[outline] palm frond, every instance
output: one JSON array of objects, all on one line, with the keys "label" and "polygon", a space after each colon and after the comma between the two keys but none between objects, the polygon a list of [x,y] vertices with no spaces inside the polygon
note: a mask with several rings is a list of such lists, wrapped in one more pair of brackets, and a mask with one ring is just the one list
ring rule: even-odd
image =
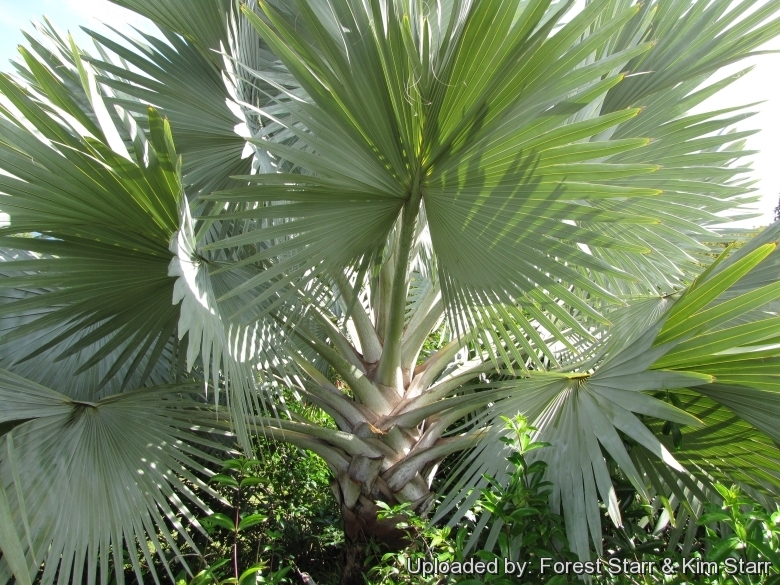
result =
[{"label": "palm frond", "polygon": [[[306,175],[281,174],[244,177],[257,186],[209,196],[208,200],[262,205],[229,216],[253,221],[261,227],[210,245],[216,247],[263,245],[264,251],[253,256],[258,261],[277,261],[237,292],[259,286],[285,271],[306,282],[325,269],[342,269],[362,263],[386,240],[411,189],[421,189],[432,245],[450,315],[469,315],[465,307],[528,297],[529,304],[540,303],[544,312],[555,308],[542,289],[598,319],[596,312],[554,279],[561,278],[587,292],[615,300],[607,291],[565,265],[572,262],[631,278],[556,238],[577,239],[590,246],[613,246],[616,242],[590,231],[565,225],[562,220],[591,218],[595,221],[645,223],[643,216],[597,212],[573,201],[589,197],[651,196],[657,190],[610,186],[608,181],[653,171],[654,165],[590,165],[583,162],[644,145],[645,139],[589,145],[573,143],[634,117],[638,111],[625,111],[563,127],[564,122],[620,80],[619,75],[600,82],[603,75],[651,46],[639,44],[581,69],[575,69],[590,50],[630,19],[634,9],[622,13],[582,47],[574,43],[579,31],[586,30],[599,14],[597,7],[576,18],[545,43],[543,32],[531,34],[545,12],[542,4],[529,7],[506,34],[524,60],[511,59],[509,49],[492,46],[499,68],[476,85],[489,88],[467,98],[441,94],[444,88],[469,85],[468,76],[483,68],[453,44],[496,35],[485,30],[500,17],[473,11],[459,15],[450,40],[439,30],[440,47],[427,47],[437,57],[425,62],[426,70],[410,56],[405,62],[391,57],[410,37],[422,43],[422,20],[412,23],[390,6],[386,27],[376,13],[349,10],[348,2],[334,3],[334,13],[343,27],[336,32],[313,12],[305,12],[294,29],[284,14],[261,2],[262,16],[244,11],[304,90],[313,104],[287,93],[288,101],[281,105],[292,122],[283,123],[297,138],[296,148],[264,141],[261,146]],[[560,69],[541,73],[533,64],[552,55],[561,56]],[[498,232],[489,228],[499,215],[515,218]],[[409,96],[399,95],[399,88],[417,78],[423,79]],[[449,127],[452,108],[471,112]],[[508,258],[525,264],[516,271],[504,270]],[[645,253],[645,246],[626,245],[622,249]],[[274,85],[272,77],[258,72],[259,80]],[[505,97],[523,87],[510,104]],[[481,23],[479,30],[466,27],[466,22]],[[379,112],[380,106],[395,113],[389,117]],[[469,219],[470,210],[478,210],[477,221]],[[541,124],[538,114],[552,108]],[[485,120],[479,112],[483,106],[490,114]],[[564,176],[579,177],[565,186]],[[480,263],[460,261],[480,256]],[[531,232],[542,239],[532,245]],[[429,119],[424,135],[421,120]]]},{"label": "palm frond", "polygon": [[[531,372],[528,377],[489,384],[488,388],[508,390],[503,400],[488,392],[484,405],[496,399],[496,405],[480,417],[479,423],[496,420],[499,415],[525,414],[539,430],[538,437],[556,447],[538,452],[548,463],[548,477],[555,486],[551,499],[552,508],[563,512],[572,549],[584,560],[590,553],[588,533],[597,552],[601,550],[601,524],[598,500],[604,501],[615,524],[620,525],[621,519],[603,450],[614,460],[639,493],[647,497],[646,476],[640,472],[625,443],[637,444],[667,477],[686,477],[695,482],[732,478],[757,491],[776,482],[776,448],[769,437],[775,437],[776,383],[780,345],[773,343],[777,330],[776,317],[756,310],[776,298],[777,274],[771,284],[751,287],[741,282],[763,282],[750,274],[767,261],[773,264],[779,225],[775,223],[764,237],[732,255],[729,249],[674,302],[659,314],[658,307],[648,303],[651,311],[633,309],[589,362],[578,367],[579,372]],[[479,484],[483,472],[499,478],[507,474],[501,459],[505,446],[498,441],[505,431],[495,424],[483,442],[465,457],[444,504],[436,514],[440,518],[462,500],[468,502],[469,487]],[[669,421],[683,428],[683,436],[702,437],[690,450],[682,451],[690,470],[677,457],[678,450],[661,436],[661,423],[644,421]],[[736,445],[730,441],[736,459],[724,466],[716,457],[727,457],[727,447],[714,437],[725,434],[733,423],[745,431],[745,442]],[[746,455],[756,439],[764,445],[758,459]],[[747,315],[755,316],[749,323],[728,327],[731,322]],[[672,404],[659,398],[670,394],[681,395]],[[740,294],[728,294],[731,287],[738,287]],[[760,347],[749,346],[766,338]]]},{"label": "palm frond", "polygon": [[[151,141],[146,149],[147,162],[135,163],[109,148],[104,132],[113,123],[107,119],[92,129],[98,136],[82,135],[52,109],[69,96],[67,86],[57,82],[51,71],[28,55],[28,60],[41,66],[34,71],[47,93],[34,99],[7,75],[0,78],[0,85],[16,112],[5,110],[6,119],[0,119],[0,143],[7,173],[0,180],[4,194],[3,211],[10,215],[9,225],[2,228],[2,247],[23,252],[3,263],[3,287],[36,291],[3,306],[2,315],[23,318],[25,322],[2,335],[5,346],[36,331],[49,337],[43,342],[12,350],[19,362],[58,345],[57,359],[85,350],[100,340],[106,340],[100,349],[92,349],[83,369],[91,367],[122,346],[122,352],[106,373],[103,384],[127,364],[133,364],[124,377],[137,373],[143,353],[160,351],[174,332],[177,311],[171,304],[172,280],[167,276],[168,242],[178,227],[178,207],[182,196],[177,157],[170,140],[170,128],[154,111],[150,111]],[[94,103],[100,103],[100,93],[87,93]],[[76,340],[74,335],[87,329],[92,331]],[[18,237],[31,232],[41,235],[36,237]]]},{"label": "palm frond", "polygon": [[[1,208],[11,216],[0,245],[9,250],[2,265],[4,288],[18,292],[7,295],[0,312],[5,321],[2,339],[4,366],[47,383],[86,390],[84,382],[91,379],[89,391],[110,395],[122,388],[143,386],[153,375],[158,384],[179,378],[172,354],[180,352],[175,340],[188,334],[187,364],[190,371],[200,356],[207,380],[211,371],[218,401],[220,385],[227,387],[228,406],[234,410],[238,433],[245,448],[249,448],[248,431],[242,421],[259,406],[250,359],[236,361],[230,352],[245,331],[234,326],[230,345],[230,322],[207,304],[205,322],[192,299],[210,293],[211,281],[206,273],[189,287],[180,264],[198,262],[195,237],[182,182],[181,160],[174,147],[170,123],[149,107],[147,113],[149,135],[136,125],[131,151],[127,150],[108,112],[117,106],[105,104],[90,67],[73,45],[72,56],[80,75],[87,104],[68,102],[70,88],[33,55],[24,55],[40,92],[2,76],[0,85],[16,111],[5,110],[7,119],[0,119],[1,143],[9,175],[0,178],[0,188],[7,194]],[[73,118],[88,105],[98,123],[84,127],[92,120],[85,114],[81,125],[60,114],[67,105]],[[57,370],[58,364],[76,375],[87,374],[88,378],[62,379]],[[186,311],[175,305],[184,297]]]},{"label": "palm frond", "polygon": [[31,585],[32,581],[25,557],[22,543],[16,529],[7,496],[3,487],[0,485],[0,548],[3,552],[5,562],[15,578],[22,585]]},{"label": "palm frond", "polygon": [[[170,554],[187,567],[182,547],[198,550],[182,522],[200,531],[195,510],[209,510],[193,489],[218,497],[205,482],[212,473],[206,466],[219,462],[206,449],[225,450],[221,444],[207,437],[215,418],[211,408],[186,396],[197,387],[154,387],[122,393],[93,402],[77,400],[9,372],[0,369],[0,396],[5,404],[0,421],[14,426],[0,437],[0,477],[11,509],[12,523],[4,528],[27,536],[22,542],[26,563],[35,573],[44,564],[40,583],[107,582],[112,566],[117,583],[124,583],[124,550],[130,551],[129,560],[139,581],[143,580],[137,550],[142,552],[146,565],[154,572],[150,549],[156,552],[171,579]],[[7,581],[14,548],[4,549],[6,554],[0,562],[0,578]]]},{"label": "palm frond", "polygon": [[195,44],[205,57],[219,58],[211,51],[218,51],[221,47],[227,45],[227,28],[232,2],[228,0],[165,0],[161,1],[151,0],[110,0],[116,4],[129,9],[148,18],[156,24],[185,38],[190,42]]},{"label": "palm frond", "polygon": [[163,29],[160,38],[144,33],[139,40],[117,32],[125,43],[116,42],[96,32],[89,32],[104,55],[104,59],[90,58],[89,62],[100,72],[99,82],[115,92],[107,101],[120,106],[135,115],[139,124],[145,127],[146,109],[152,105],[171,121],[178,152],[183,156],[183,180],[189,197],[237,185],[229,178],[234,175],[249,174],[252,159],[242,156],[246,142],[234,129],[245,120],[231,111],[226,102],[231,96],[220,70],[214,62],[203,55],[191,41]]}]

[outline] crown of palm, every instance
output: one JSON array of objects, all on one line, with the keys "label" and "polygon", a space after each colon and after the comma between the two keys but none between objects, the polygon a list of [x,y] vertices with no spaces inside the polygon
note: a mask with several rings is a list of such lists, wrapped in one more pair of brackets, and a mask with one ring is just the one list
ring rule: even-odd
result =
[{"label": "crown of palm", "polygon": [[[570,3],[546,1],[259,1],[235,10],[230,2],[115,0],[155,21],[161,35],[113,40],[92,32],[98,53],[91,56],[45,25],[22,51],[16,74],[0,76],[0,193],[3,286],[0,294],[0,501],[0,580],[13,574],[21,584],[45,561],[43,582],[104,580],[114,551],[162,538],[177,557],[194,517],[211,463],[236,440],[247,450],[258,428],[322,454],[342,483],[344,497],[370,496],[375,483],[411,499],[419,476],[445,455],[467,449],[435,517],[466,509],[485,472],[502,479],[499,415],[524,412],[556,448],[547,451],[554,509],[563,510],[572,547],[583,559],[600,546],[601,499],[614,523],[622,522],[606,461],[614,460],[643,496],[657,495],[681,525],[713,494],[713,481],[736,482],[769,501],[777,497],[780,457],[777,447],[779,225],[770,226],[743,246],[713,255],[713,247],[739,236],[719,228],[755,198],[739,161],[746,132],[726,132],[743,108],[695,114],[689,111],[742,74],[709,82],[717,68],[749,55],[780,30],[775,3],[665,0],[643,3],[596,1],[573,13]],[[278,382],[289,384],[333,416],[339,431],[266,415]],[[398,428],[421,433],[402,458],[390,446]],[[445,332],[438,351],[417,360],[430,331]],[[381,458],[379,466],[357,482],[353,462]],[[356,398],[348,399],[324,374],[332,365]],[[664,420],[685,428],[681,446],[664,435]]]}]

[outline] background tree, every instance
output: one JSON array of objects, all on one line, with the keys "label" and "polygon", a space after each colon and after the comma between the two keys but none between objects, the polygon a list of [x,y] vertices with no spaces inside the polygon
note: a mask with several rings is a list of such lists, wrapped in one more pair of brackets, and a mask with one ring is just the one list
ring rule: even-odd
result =
[{"label": "background tree", "polygon": [[[748,55],[780,31],[776,2],[595,1],[573,14],[570,4],[545,0],[264,2],[123,0],[119,3],[153,19],[161,33],[117,42],[96,33],[93,56],[44,26],[22,51],[16,74],[2,76],[0,210],[4,211],[0,356],[3,435],[0,439],[1,512],[15,529],[2,532],[0,577],[43,567],[42,583],[106,581],[113,565],[120,583],[123,548],[138,575],[137,554],[181,555],[198,523],[190,507],[205,507],[197,495],[221,451],[250,450],[258,431],[313,451],[328,462],[350,545],[342,580],[359,583],[365,539],[400,546],[394,519],[378,521],[375,501],[406,502],[423,514],[432,504],[431,482],[443,457],[464,453],[435,517],[467,510],[486,474],[506,480],[500,416],[522,412],[555,448],[540,451],[554,486],[550,507],[563,513],[571,549],[582,559],[601,549],[601,500],[615,524],[621,519],[607,465],[615,462],[642,496],[661,498],[680,523],[714,497],[713,481],[735,482],[765,501],[776,499],[778,484],[778,224],[712,263],[709,244],[731,238],[718,228],[755,200],[739,161],[746,132],[726,132],[740,107],[694,115],[688,112],[741,74],[710,83],[709,74]],[[332,416],[336,430],[283,411],[279,386],[288,386]]]}]

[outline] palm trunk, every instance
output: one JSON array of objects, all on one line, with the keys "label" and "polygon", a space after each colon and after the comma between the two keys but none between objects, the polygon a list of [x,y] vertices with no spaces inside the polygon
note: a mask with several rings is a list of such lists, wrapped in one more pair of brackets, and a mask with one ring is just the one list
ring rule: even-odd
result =
[{"label": "palm trunk", "polygon": [[307,398],[332,416],[339,430],[328,429],[299,422],[265,420],[266,427],[276,427],[275,436],[316,452],[326,460],[334,475],[331,487],[340,506],[347,545],[341,584],[363,583],[365,546],[370,540],[391,551],[401,550],[406,544],[404,531],[398,528],[401,516],[380,518],[377,500],[391,506],[407,502],[411,512],[424,517],[433,501],[431,485],[438,462],[449,454],[468,448],[475,442],[476,434],[447,438],[442,436],[448,426],[464,415],[458,407],[443,414],[439,407],[449,392],[480,372],[478,363],[468,363],[441,380],[437,379],[465,343],[465,339],[453,340],[420,364],[416,364],[425,339],[443,319],[443,305],[438,287],[433,287],[407,321],[410,258],[415,254],[415,230],[421,199],[418,186],[414,185],[403,211],[393,254],[380,271],[380,282],[369,311],[354,301],[352,288],[345,278],[337,282],[345,304],[352,305],[351,338],[326,315],[315,308],[311,314],[327,336],[327,343],[298,322],[294,330],[301,340],[328,362],[351,390],[353,399],[331,382],[299,354],[293,358],[309,378],[301,389]]},{"label": "palm trunk", "polygon": [[401,490],[400,494],[393,494],[386,482],[380,475],[382,461],[378,459],[370,459],[360,455],[353,458],[346,473],[339,474],[339,478],[332,481],[331,486],[341,509],[346,546],[340,585],[353,585],[366,583],[363,574],[371,568],[365,565],[367,544],[372,541],[386,551],[399,551],[408,545],[406,532],[397,526],[405,518],[401,515],[379,518],[380,509],[375,502],[380,501],[392,506],[407,501],[404,496],[417,489],[424,494],[412,504],[412,510],[418,514],[424,514],[433,495],[427,485],[420,486],[418,482],[411,482]]},{"label": "palm trunk", "polygon": [[365,585],[366,581],[364,575],[365,569],[364,564],[364,560],[366,556],[366,541],[347,541],[342,568],[342,573],[340,579],[340,585]]}]

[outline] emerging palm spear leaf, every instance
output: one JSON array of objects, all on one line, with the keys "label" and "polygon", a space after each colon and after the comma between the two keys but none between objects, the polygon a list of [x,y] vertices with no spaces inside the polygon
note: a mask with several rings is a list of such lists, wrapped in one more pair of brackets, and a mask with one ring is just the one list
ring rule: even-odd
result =
[{"label": "emerging palm spear leaf", "polygon": [[[0,77],[1,211],[10,217],[3,228],[0,309],[0,521],[0,581],[27,582],[43,562],[43,582],[106,582],[113,564],[122,583],[121,548],[164,555],[159,533],[175,556],[189,541],[179,517],[200,528],[177,492],[196,504],[215,451],[228,449],[218,435],[232,432],[247,451],[258,429],[322,455],[330,467],[354,562],[366,537],[398,545],[394,522],[377,522],[375,501],[406,502],[423,514],[433,505],[432,479],[445,456],[464,453],[435,517],[466,511],[484,474],[504,475],[499,415],[524,413],[555,448],[541,451],[555,487],[550,506],[564,514],[571,546],[582,559],[601,550],[601,502],[617,525],[621,519],[607,463],[613,460],[641,494],[666,508],[679,536],[719,481],[735,482],[770,502],[779,496],[780,331],[780,224],[714,261],[713,246],[735,238],[717,229],[754,199],[739,160],[745,132],[726,132],[740,108],[697,114],[688,112],[739,76],[707,82],[716,69],[746,56],[780,31],[776,3],[594,0],[577,12],[570,3],[545,0],[355,0],[246,2],[238,9],[225,0],[114,0],[154,20],[162,34],[117,42],[92,32],[98,52],[90,56],[48,27],[23,50],[16,74]],[[338,431],[265,410],[281,381],[332,415]],[[359,578],[359,565],[344,569],[344,582]]]}]

